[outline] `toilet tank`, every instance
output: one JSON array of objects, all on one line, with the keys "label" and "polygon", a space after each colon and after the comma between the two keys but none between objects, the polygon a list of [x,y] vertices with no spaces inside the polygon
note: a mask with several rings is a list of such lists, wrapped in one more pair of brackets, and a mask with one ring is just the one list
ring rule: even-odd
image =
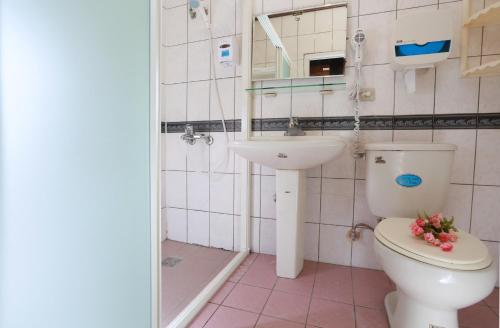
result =
[{"label": "toilet tank", "polygon": [[451,144],[417,143],[374,143],[365,145],[367,166],[366,185],[366,195],[369,207],[373,214],[382,218],[397,217],[412,218],[425,211],[429,215],[442,209],[446,200],[456,146]]}]

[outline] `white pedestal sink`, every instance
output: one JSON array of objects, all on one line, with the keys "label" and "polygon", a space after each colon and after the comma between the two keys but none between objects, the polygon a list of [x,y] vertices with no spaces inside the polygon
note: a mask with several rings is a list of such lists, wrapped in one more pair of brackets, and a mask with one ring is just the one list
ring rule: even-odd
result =
[{"label": "white pedestal sink", "polygon": [[304,170],[310,168],[318,166],[334,159],[342,153],[346,144],[341,138],[330,136],[295,136],[293,137],[258,137],[245,141],[235,141],[228,146],[239,155],[251,161],[276,169],[276,208],[277,222],[276,226],[277,236],[277,276],[287,278],[296,278],[300,273],[303,267],[304,239],[304,218],[306,179]]}]

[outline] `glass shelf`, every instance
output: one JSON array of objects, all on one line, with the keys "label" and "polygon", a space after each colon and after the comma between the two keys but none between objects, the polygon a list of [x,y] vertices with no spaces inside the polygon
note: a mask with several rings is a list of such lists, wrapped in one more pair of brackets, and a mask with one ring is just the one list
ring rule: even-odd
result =
[{"label": "glass shelf", "polygon": [[322,94],[327,94],[332,93],[339,90],[346,90],[346,82],[335,82],[333,83],[307,84],[290,85],[282,86],[274,86],[256,87],[245,89],[248,92],[254,95],[275,96],[280,93],[303,92],[314,92],[316,91]]}]

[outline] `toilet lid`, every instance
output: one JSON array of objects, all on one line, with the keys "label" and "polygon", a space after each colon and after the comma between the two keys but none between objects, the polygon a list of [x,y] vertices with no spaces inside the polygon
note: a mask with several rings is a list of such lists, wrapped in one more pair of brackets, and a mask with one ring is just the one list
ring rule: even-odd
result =
[{"label": "toilet lid", "polygon": [[422,262],[450,269],[461,270],[478,270],[486,268],[492,263],[492,259],[485,244],[477,238],[465,232],[461,231],[457,232],[458,240],[453,245],[454,247],[452,251],[448,252],[443,251],[438,247],[429,244],[419,238],[415,237],[411,234],[410,225],[415,219],[401,218],[389,218],[381,221],[376,227],[375,232],[376,239],[387,247],[401,254]]}]

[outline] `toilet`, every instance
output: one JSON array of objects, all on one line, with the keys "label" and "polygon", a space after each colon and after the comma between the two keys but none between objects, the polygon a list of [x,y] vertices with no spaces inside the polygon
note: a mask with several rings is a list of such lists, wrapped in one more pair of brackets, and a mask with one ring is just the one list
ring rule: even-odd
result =
[{"label": "toilet", "polygon": [[457,310],[481,301],[491,293],[497,280],[497,267],[483,242],[470,234],[462,231],[457,232],[458,238],[451,252],[445,252],[440,249],[412,236],[409,226],[417,216],[417,212],[432,214],[441,210],[446,200],[456,145],[447,144],[412,143],[372,143],[365,146],[367,163],[366,192],[369,208],[373,214],[383,219],[375,228],[374,248],[378,260],[385,272],[397,287],[396,291],[389,293],[385,298],[385,306],[391,328],[458,328]]}]

